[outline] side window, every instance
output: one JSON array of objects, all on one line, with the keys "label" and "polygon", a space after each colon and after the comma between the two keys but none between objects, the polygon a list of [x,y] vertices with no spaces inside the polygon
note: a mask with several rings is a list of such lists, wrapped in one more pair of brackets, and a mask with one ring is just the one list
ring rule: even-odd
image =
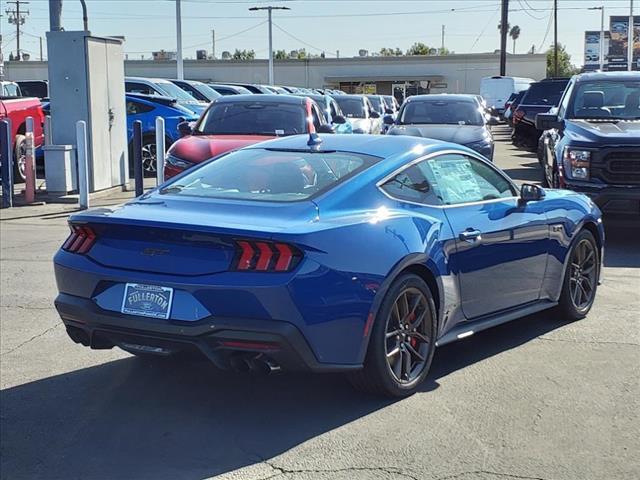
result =
[{"label": "side window", "polygon": [[564,118],[571,96],[573,88],[575,84],[574,82],[570,82],[565,91],[559,107],[558,115],[560,118]]},{"label": "side window", "polygon": [[511,183],[500,173],[488,164],[477,159],[459,154],[445,154],[429,160],[428,165],[433,177],[433,186],[438,192],[443,204],[452,205],[503,198],[508,198],[516,195]]},{"label": "side window", "polygon": [[148,85],[136,82],[125,82],[125,91],[127,92],[143,94],[148,95],[152,95],[156,94],[155,90]]},{"label": "side window", "polygon": [[395,199],[430,205],[440,205],[439,192],[434,188],[434,184],[429,177],[432,175],[426,161],[425,161],[408,168],[399,173],[381,186],[382,190]]},{"label": "side window", "polygon": [[126,109],[127,115],[133,115],[145,113],[152,111],[154,108],[150,106],[137,102],[130,100],[126,100]]}]

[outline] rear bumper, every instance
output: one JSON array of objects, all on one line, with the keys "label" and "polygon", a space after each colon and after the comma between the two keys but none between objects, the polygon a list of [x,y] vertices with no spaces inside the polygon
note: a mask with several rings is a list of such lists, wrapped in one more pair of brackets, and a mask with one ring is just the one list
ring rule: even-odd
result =
[{"label": "rear bumper", "polygon": [[69,336],[76,342],[95,349],[106,349],[118,346],[127,350],[134,350],[165,355],[181,352],[200,352],[220,368],[228,368],[234,355],[258,355],[286,370],[323,372],[359,369],[362,365],[319,363],[300,330],[291,323],[265,320],[209,317],[196,322],[167,322],[127,315],[101,309],[92,300],[61,293],[55,299],[55,306],[67,329]]},{"label": "rear bumper", "polygon": [[626,220],[636,220],[640,221],[640,186],[604,186],[582,183],[573,183],[569,181],[564,188],[585,194],[591,198],[605,215],[606,224],[617,218],[622,218]]}]

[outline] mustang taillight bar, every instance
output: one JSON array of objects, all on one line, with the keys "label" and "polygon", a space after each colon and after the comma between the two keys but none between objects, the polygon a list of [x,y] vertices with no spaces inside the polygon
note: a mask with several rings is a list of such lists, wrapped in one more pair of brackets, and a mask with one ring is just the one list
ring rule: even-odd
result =
[{"label": "mustang taillight bar", "polygon": [[62,246],[62,249],[71,253],[86,254],[91,249],[95,242],[96,238],[95,232],[91,227],[83,225],[70,225],[71,233]]},{"label": "mustang taillight bar", "polygon": [[270,272],[285,272],[293,270],[302,257],[302,253],[296,248],[288,244],[279,242],[246,240],[236,240],[238,252],[234,266],[234,270],[245,271]]}]

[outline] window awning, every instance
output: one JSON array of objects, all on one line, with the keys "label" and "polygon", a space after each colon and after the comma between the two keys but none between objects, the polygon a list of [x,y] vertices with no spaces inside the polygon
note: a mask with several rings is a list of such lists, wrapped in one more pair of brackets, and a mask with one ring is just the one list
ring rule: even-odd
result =
[{"label": "window awning", "polygon": [[389,82],[420,81],[428,80],[435,81],[439,81],[444,79],[443,75],[435,74],[426,74],[422,75],[362,75],[332,76],[325,76],[325,82],[368,82],[391,81]]}]

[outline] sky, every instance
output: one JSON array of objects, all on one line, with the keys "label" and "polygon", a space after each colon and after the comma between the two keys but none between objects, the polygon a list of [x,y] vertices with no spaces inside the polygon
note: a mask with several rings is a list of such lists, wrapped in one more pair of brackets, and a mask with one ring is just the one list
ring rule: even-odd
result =
[{"label": "sky", "polygon": [[[225,0],[182,0],[182,22],[184,58],[195,58],[196,49],[204,49],[211,54],[212,32],[215,28],[217,58],[224,50],[253,49],[259,59],[268,57],[268,29],[265,11],[251,12],[248,7],[269,5],[290,7],[289,11],[273,11],[273,48],[287,51],[303,48],[312,53],[344,57],[357,55],[361,48],[375,53],[384,47],[407,49],[415,42],[422,42],[433,47],[440,47],[442,25],[445,25],[445,47],[457,53],[491,52],[500,47],[498,25],[500,18],[500,0],[494,0],[305,0],[265,1]],[[175,0],[87,0],[90,31],[96,35],[122,35],[126,37],[125,50],[129,59],[150,58],[152,51],[176,49]],[[609,15],[629,15],[630,0],[558,0],[558,41],[566,46],[574,64],[581,65],[583,61],[584,30],[600,30],[600,11],[588,10],[589,7],[604,5],[607,25]],[[515,53],[525,53],[535,46],[536,51],[545,51],[553,43],[552,0],[510,0],[509,24],[520,26],[521,34],[515,45]],[[22,28],[21,48],[38,60],[40,37],[44,37],[49,25],[47,0],[31,0],[21,7],[31,12]],[[0,18],[5,60],[15,48],[15,25],[8,24],[5,9],[15,7],[4,0],[0,0]],[[80,1],[64,0],[62,25],[67,30],[82,30],[82,19]],[[636,0],[635,14],[640,16],[640,0]],[[508,51],[513,52],[513,42],[508,40]]]}]

